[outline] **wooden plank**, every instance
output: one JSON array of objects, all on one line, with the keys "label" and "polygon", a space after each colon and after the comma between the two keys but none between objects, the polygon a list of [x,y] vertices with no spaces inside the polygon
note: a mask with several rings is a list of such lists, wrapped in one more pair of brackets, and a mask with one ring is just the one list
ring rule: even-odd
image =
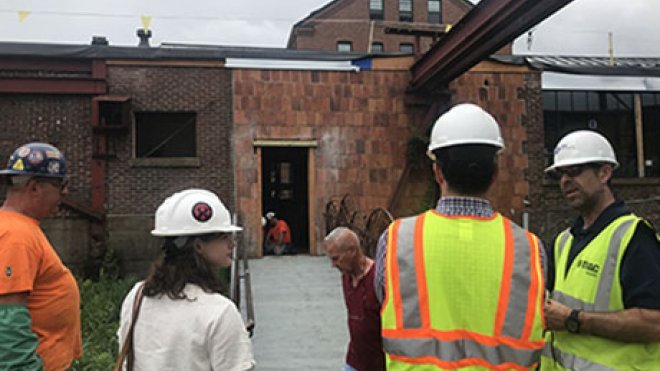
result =
[{"label": "wooden plank", "polygon": [[308,210],[309,218],[308,216],[309,224],[309,255],[314,256],[320,255],[316,247],[315,225],[316,221],[315,213],[316,211],[315,203],[316,199],[315,192],[315,164],[314,149],[309,147],[308,152]]},{"label": "wooden plank", "polygon": [[314,147],[314,148],[318,147],[318,141],[314,140],[254,140],[253,145],[255,147]]},{"label": "wooden plank", "polygon": [[637,154],[637,159],[638,175],[641,179],[645,177],[645,164],[644,147],[643,124],[641,98],[639,94],[634,94],[634,105],[635,127]]},{"label": "wooden plank", "polygon": [[[262,159],[262,151],[261,147],[256,147],[257,169],[257,209],[259,210],[259,214],[262,215],[263,213],[263,207],[262,200],[263,196],[262,179],[262,168],[263,164]],[[257,257],[259,258],[263,257],[264,253],[263,248],[264,248],[263,243],[264,239],[263,232],[263,227],[261,224],[261,220],[259,220],[259,228],[257,228]]]}]

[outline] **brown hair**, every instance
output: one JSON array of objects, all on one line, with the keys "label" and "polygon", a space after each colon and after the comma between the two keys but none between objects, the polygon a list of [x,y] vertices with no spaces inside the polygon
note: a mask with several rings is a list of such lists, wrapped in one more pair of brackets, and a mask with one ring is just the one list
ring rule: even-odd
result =
[{"label": "brown hair", "polygon": [[150,273],[145,281],[143,293],[150,297],[166,294],[172,299],[189,299],[183,291],[186,285],[190,283],[198,286],[207,293],[222,293],[222,284],[218,277],[218,272],[214,271],[200,254],[195,249],[200,240],[207,241],[218,237],[217,233],[213,235],[181,237],[167,237],[162,246],[164,253],[152,266]]}]

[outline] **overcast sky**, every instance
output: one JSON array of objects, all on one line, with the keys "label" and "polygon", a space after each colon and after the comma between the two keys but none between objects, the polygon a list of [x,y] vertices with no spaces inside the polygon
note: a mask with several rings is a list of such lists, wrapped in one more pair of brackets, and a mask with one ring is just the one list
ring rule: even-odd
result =
[{"label": "overcast sky", "polygon": [[[105,35],[112,45],[137,45],[136,29],[142,27],[141,16],[151,16],[152,46],[165,42],[173,42],[226,45],[285,47],[291,27],[294,23],[331,0],[148,0],[144,1],[128,0],[0,0],[0,41],[50,42],[84,44],[89,43],[93,35]],[[575,0],[570,4],[535,28],[529,45],[527,34],[520,37],[514,45],[514,53],[581,55],[608,55],[608,31],[613,33],[615,56],[660,56],[660,0]],[[24,20],[19,22],[19,11],[29,12]]]}]

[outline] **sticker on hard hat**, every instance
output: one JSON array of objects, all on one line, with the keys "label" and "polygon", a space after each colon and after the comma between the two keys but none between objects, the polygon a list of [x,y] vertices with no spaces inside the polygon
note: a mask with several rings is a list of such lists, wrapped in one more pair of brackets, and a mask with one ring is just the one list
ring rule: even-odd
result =
[{"label": "sticker on hard hat", "polygon": [[200,222],[206,222],[211,219],[213,215],[213,211],[209,204],[203,202],[199,202],[193,206],[192,213],[193,217]]},{"label": "sticker on hard hat", "polygon": [[22,160],[20,159],[18,159],[14,164],[12,167],[13,170],[23,171],[24,170],[24,166]]},{"label": "sticker on hard hat", "polygon": [[56,174],[60,172],[60,163],[58,162],[53,162],[55,161],[48,163],[47,169],[50,174]]},{"label": "sticker on hard hat", "polygon": [[27,158],[30,163],[31,164],[36,166],[37,165],[41,164],[44,159],[43,153],[38,150],[36,150],[29,154]]},{"label": "sticker on hard hat", "polygon": [[565,150],[570,149],[575,149],[575,147],[571,145],[563,143],[557,146],[554,151],[554,155],[556,155]]},{"label": "sticker on hard hat", "polygon": [[17,150],[16,154],[21,157],[26,157],[29,153],[30,155],[30,148],[28,147],[21,147],[21,148]]},{"label": "sticker on hard hat", "polygon": [[53,159],[60,159],[61,157],[61,156],[60,152],[56,151],[48,150],[45,151],[47,157]]}]

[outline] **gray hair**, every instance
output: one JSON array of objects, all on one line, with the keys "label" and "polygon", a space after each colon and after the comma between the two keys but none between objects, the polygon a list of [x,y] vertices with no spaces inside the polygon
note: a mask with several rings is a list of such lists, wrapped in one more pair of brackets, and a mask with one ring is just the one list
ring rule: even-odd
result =
[{"label": "gray hair", "polygon": [[[337,243],[342,240],[348,238],[352,239],[355,243],[356,247],[360,250],[360,242],[359,238],[355,232],[350,229],[346,227],[337,227],[325,236],[324,243],[328,244],[329,243]],[[341,248],[346,248],[346,247],[340,244]]]}]

